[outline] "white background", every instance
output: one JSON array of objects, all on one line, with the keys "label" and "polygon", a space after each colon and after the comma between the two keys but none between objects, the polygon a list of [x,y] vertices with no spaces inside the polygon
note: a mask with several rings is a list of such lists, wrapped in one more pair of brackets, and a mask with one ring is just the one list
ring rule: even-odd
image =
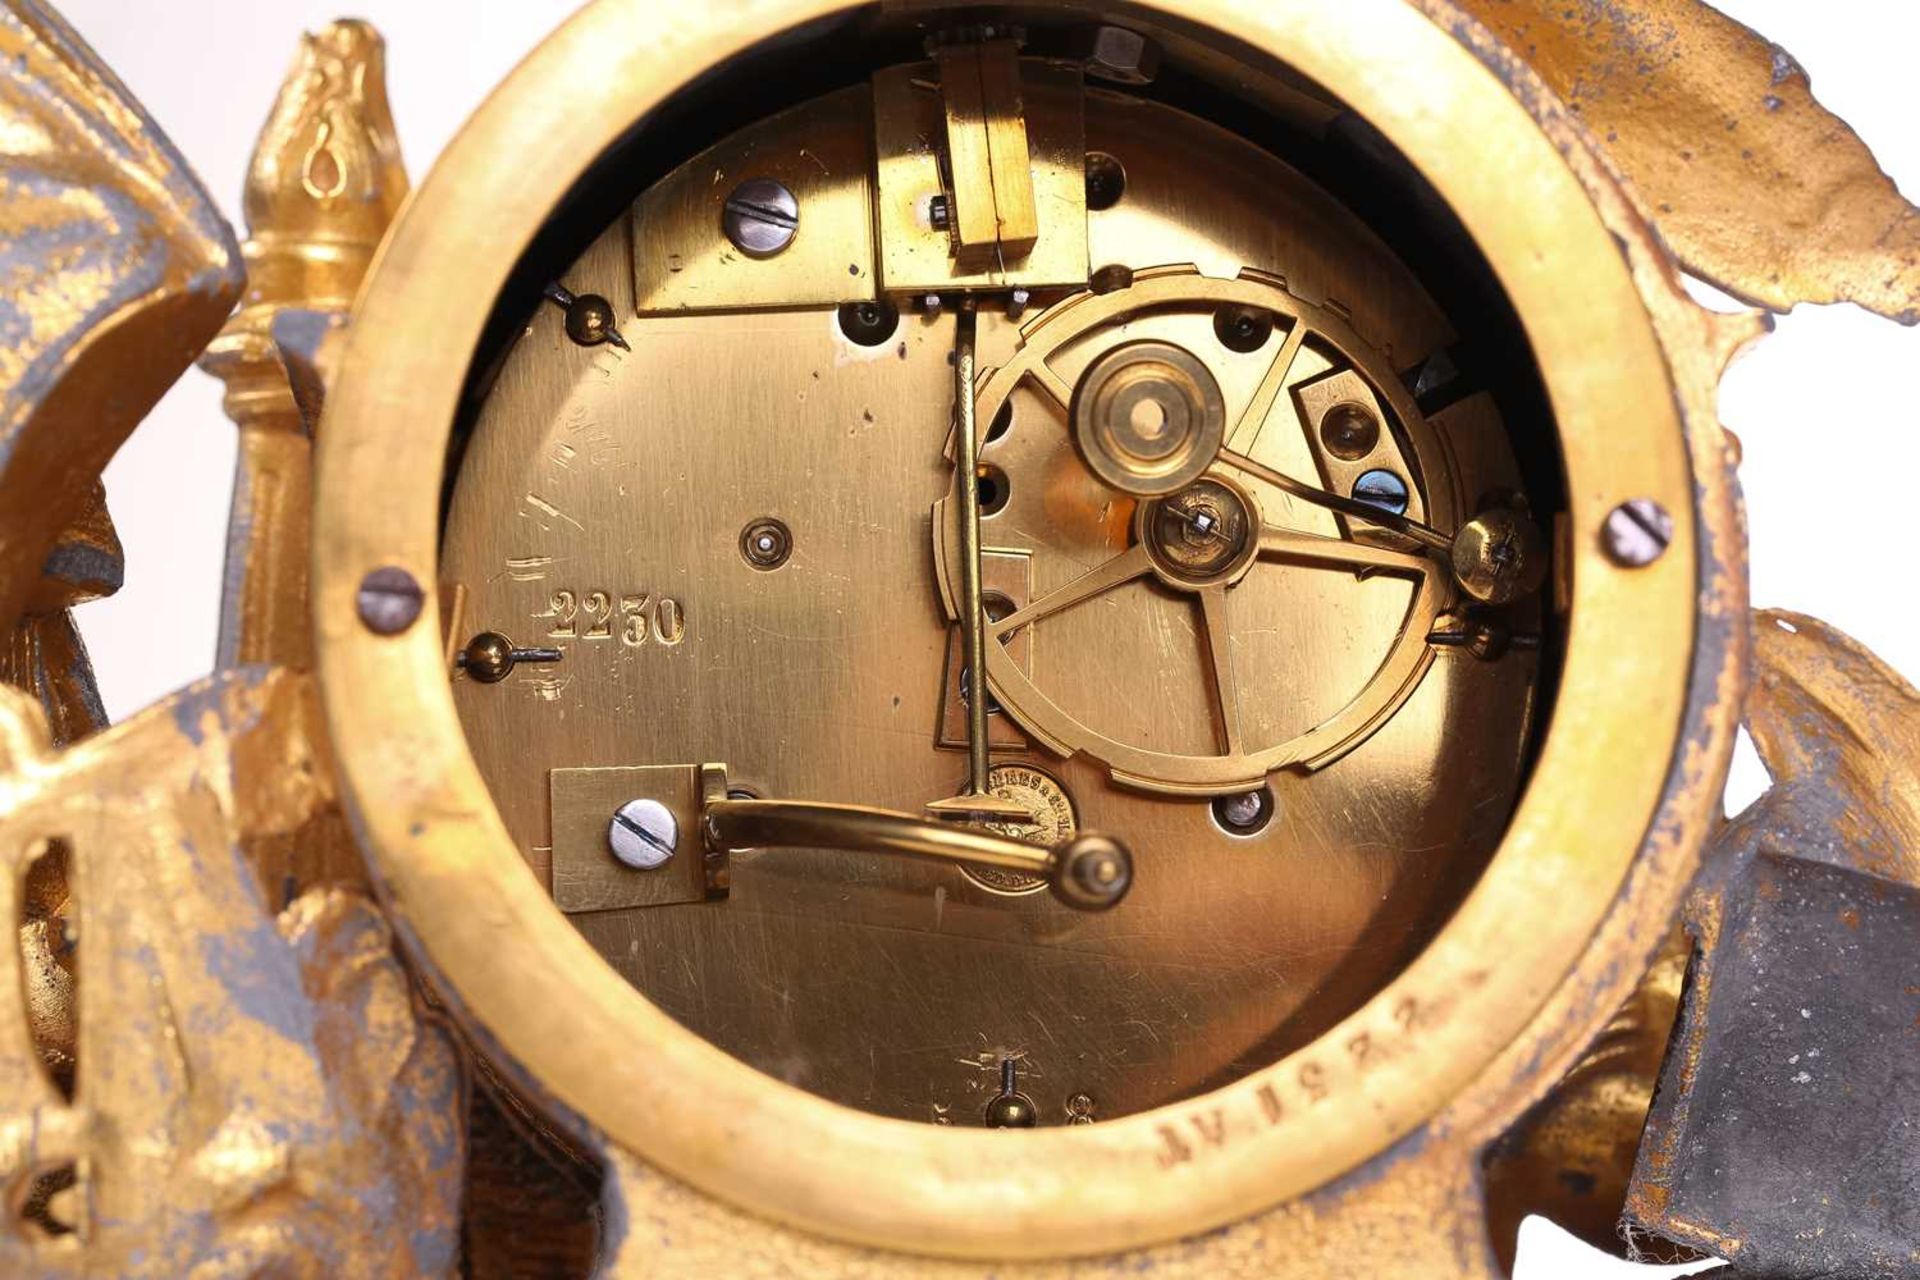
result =
[{"label": "white background", "polygon": [[[1723,388],[1722,416],[1745,442],[1744,482],[1751,524],[1753,600],[1816,614],[1854,635],[1910,676],[1920,672],[1911,567],[1920,414],[1910,388],[1920,364],[1920,334],[1845,307],[1801,310],[1782,319],[1777,333],[1732,371]],[[107,471],[109,503],[127,551],[127,584],[115,598],[85,607],[80,615],[108,709],[117,719],[208,671],[212,662],[234,445],[214,381],[194,371],[172,391]],[[252,144],[291,58],[297,33],[345,14],[328,0],[55,0],[170,134],[237,226],[242,180]],[[361,0],[351,15],[372,19],[389,39],[391,97],[410,170],[418,180],[473,106],[530,48],[576,6],[563,0]],[[1785,46],[1809,69],[1820,100],[1854,125],[1907,192],[1920,192],[1920,131],[1912,128],[1912,53],[1920,44],[1920,8],[1893,0],[1720,0],[1719,7]],[[1638,1268],[1603,1257],[1536,1219],[1522,1233],[1518,1280],[1593,1280],[1686,1274],[1694,1268]],[[1749,757],[1737,767],[1729,801],[1736,808],[1765,782]]]}]

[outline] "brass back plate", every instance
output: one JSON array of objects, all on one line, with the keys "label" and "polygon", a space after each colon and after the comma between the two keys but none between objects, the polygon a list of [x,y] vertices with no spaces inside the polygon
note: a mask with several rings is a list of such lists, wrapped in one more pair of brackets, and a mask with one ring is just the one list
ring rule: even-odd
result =
[{"label": "brass back plate", "polygon": [[[953,672],[931,511],[952,492],[953,313],[905,316],[884,346],[852,343],[825,308],[641,317],[625,326],[632,353],[575,347],[550,309],[511,353],[453,486],[441,572],[470,591],[467,625],[562,648],[565,660],[489,685],[457,680],[451,692],[501,815],[539,873],[550,843],[555,898],[570,910],[568,801],[547,779],[607,767],[722,758],[759,795],[920,810],[966,777],[965,756],[939,746]],[[769,849],[733,859],[729,900],[575,914],[571,921],[626,978],[679,1022],[767,1073],[882,1116],[978,1126],[1002,1057],[1015,1057],[1048,1126],[1086,1092],[1103,1122],[1187,1096],[1300,1045],[1387,980],[1460,901],[1511,812],[1537,656],[1492,664],[1445,653],[1385,728],[1329,769],[1272,776],[1281,816],[1259,840],[1228,835],[1211,817],[1206,792],[1173,800],[1114,784],[1107,761],[1031,749],[1030,734],[1002,735],[996,761],[1019,760],[1058,776],[1086,830],[1119,834],[1137,850],[1137,886],[1123,907],[1100,918],[1065,912],[1045,894],[1009,901],[950,869],[812,849]],[[1131,294],[1204,295],[1198,304],[1129,318],[1044,347],[1070,379],[1115,342],[1148,335],[1203,353],[1235,417],[1253,400],[1284,340],[1245,354],[1223,348],[1210,321],[1211,301],[1285,301],[1276,285],[1149,273],[1154,261],[1257,264],[1350,298],[1371,332],[1352,342],[1417,361],[1446,331],[1431,301],[1377,241],[1292,170],[1188,114],[1104,96],[1089,100],[1088,128],[1128,165],[1129,197],[1088,219],[1115,258],[1141,268]],[[1129,747],[1210,756],[1217,731],[1193,599],[1144,580],[1044,621],[1006,650],[1007,663],[1078,721]],[[1413,594],[1407,579],[1266,562],[1234,590],[1233,653],[1249,743],[1271,748],[1338,714],[1399,649]],[[1080,461],[1064,411],[1026,393],[981,455],[1011,486],[984,521],[988,587],[1024,605],[1119,551],[1135,504],[1099,483]],[[1471,423],[1470,469],[1457,474],[1437,444],[1394,454],[1427,492],[1418,512],[1451,521],[1465,493],[1518,483],[1497,415]],[[979,315],[981,365],[1028,368],[1035,343],[1090,305],[1113,311],[1119,293],[1036,311],[1021,331],[990,307]],[[1312,478],[1315,448],[1284,393],[1256,445],[1263,459]],[[626,229],[614,227],[566,272],[570,286],[622,299]],[[741,531],[768,516],[791,529],[792,558],[768,572],[742,557]],[[625,600],[678,600],[686,628],[676,644],[627,628]],[[619,788],[587,806],[585,865],[625,881],[604,844]],[[1276,521],[1331,535],[1332,516],[1264,496]],[[1303,380],[1325,373],[1330,350],[1315,346],[1293,363]]]}]

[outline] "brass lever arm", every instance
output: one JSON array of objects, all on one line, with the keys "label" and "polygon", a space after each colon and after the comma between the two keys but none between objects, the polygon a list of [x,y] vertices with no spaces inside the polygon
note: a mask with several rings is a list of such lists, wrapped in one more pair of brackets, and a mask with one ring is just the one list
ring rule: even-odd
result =
[{"label": "brass lever arm", "polygon": [[1299,500],[1331,510],[1348,517],[1408,538],[1429,550],[1450,555],[1455,539],[1423,523],[1360,500],[1346,497],[1314,487],[1236,452],[1222,449],[1218,461],[1268,483]]},{"label": "brass lever arm", "polygon": [[893,811],[860,806],[803,801],[715,798],[708,799],[702,810],[703,837],[709,850],[717,854],[776,846],[821,848],[853,852],[899,855],[955,864],[970,864],[1018,872],[1045,879],[1057,899],[1078,910],[1099,911],[1115,906],[1125,895],[1132,881],[1132,858],[1122,843],[1103,835],[1083,834],[1056,848],[1047,848],[954,824],[927,821]]},{"label": "brass lever arm", "polygon": [[[1548,568],[1546,545],[1527,512],[1503,506],[1487,508],[1449,535],[1418,521],[1353,498],[1317,489],[1238,453],[1222,449],[1218,461],[1269,483],[1296,498],[1405,537],[1419,546],[1422,552],[1438,560],[1470,598],[1499,605],[1539,588]],[[1293,550],[1308,548],[1300,536],[1281,529],[1267,529],[1262,534],[1263,543],[1291,542]],[[1382,554],[1369,549],[1362,554]]]}]

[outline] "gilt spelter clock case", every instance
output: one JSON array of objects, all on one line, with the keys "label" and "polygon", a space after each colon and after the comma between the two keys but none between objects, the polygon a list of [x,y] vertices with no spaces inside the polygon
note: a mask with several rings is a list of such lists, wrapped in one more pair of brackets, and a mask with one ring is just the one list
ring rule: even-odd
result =
[{"label": "gilt spelter clock case", "polygon": [[[410,193],[373,28],[347,20],[305,37],[253,156],[240,240],[161,131],[59,15],[38,0],[0,0],[0,907],[20,941],[0,950],[0,1255],[8,1274],[59,1276],[1503,1276],[1529,1212],[1636,1259],[1726,1258],[1745,1276],[1920,1275],[1920,716],[1909,684],[1813,618],[1748,610],[1736,442],[1713,409],[1723,368],[1794,303],[1852,301],[1903,324],[1920,319],[1920,219],[1786,53],[1695,0],[1338,0],[966,6],[923,0],[596,1],[530,55]],[[108,726],[69,610],[121,582],[101,467],[193,362],[222,379],[240,440],[216,674]],[[1732,821],[1720,792],[1743,723],[1775,784]],[[1680,287],[1685,269],[1747,304],[1709,313]]]}]

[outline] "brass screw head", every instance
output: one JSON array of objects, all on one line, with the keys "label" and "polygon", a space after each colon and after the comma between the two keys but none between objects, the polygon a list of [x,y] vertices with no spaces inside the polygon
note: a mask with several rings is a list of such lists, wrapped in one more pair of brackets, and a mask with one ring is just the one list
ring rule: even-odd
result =
[{"label": "brass screw head", "polygon": [[1017,1093],[997,1095],[988,1103],[985,1119],[989,1128],[1033,1128],[1037,1122],[1037,1110],[1032,1102],[1023,1095]]},{"label": "brass screw head", "polygon": [[1475,600],[1491,604],[1505,604],[1539,587],[1547,570],[1545,541],[1531,520],[1511,508],[1497,507],[1484,511],[1462,526],[1454,538],[1451,554],[1453,572],[1462,589]]},{"label": "brass screw head", "polygon": [[1018,1062],[1012,1058],[1005,1058],[1000,1065],[1000,1092],[987,1106],[984,1119],[990,1128],[1031,1128],[1038,1122],[1038,1110],[1029,1098],[1018,1091]]}]

